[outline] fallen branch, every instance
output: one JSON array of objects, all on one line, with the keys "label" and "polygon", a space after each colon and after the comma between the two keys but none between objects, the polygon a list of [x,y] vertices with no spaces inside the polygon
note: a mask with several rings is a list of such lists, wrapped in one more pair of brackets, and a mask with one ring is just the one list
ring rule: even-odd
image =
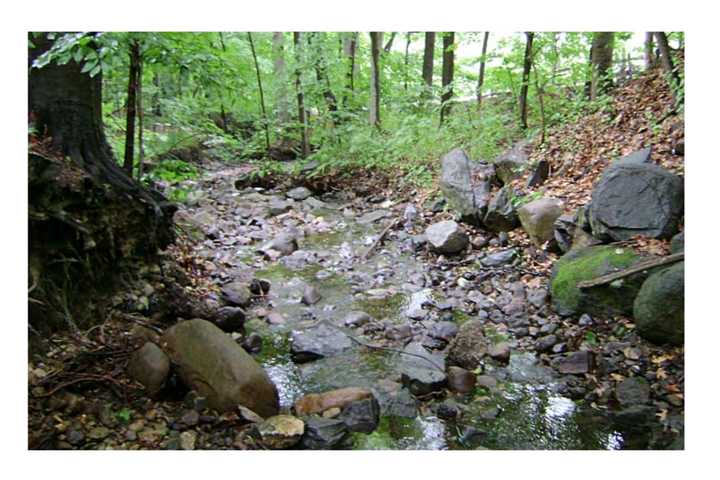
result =
[{"label": "fallen branch", "polygon": [[646,270],[670,264],[684,260],[684,252],[681,252],[657,259],[653,259],[640,262],[631,267],[621,271],[608,274],[590,280],[584,281],[578,283],[578,288],[584,289],[606,284]]},{"label": "fallen branch", "polygon": [[380,234],[377,239],[373,242],[361,258],[366,261],[370,254],[379,244],[387,234],[390,230],[392,228],[399,222],[399,218],[394,219]]}]

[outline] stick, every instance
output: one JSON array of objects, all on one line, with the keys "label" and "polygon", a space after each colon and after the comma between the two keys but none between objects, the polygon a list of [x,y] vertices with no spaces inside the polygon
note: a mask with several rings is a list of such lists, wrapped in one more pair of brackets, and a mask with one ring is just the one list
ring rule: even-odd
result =
[{"label": "stick", "polygon": [[370,254],[383,239],[389,231],[392,228],[399,222],[399,218],[396,218],[381,232],[379,236],[368,249],[365,253],[362,258],[363,260],[367,260]]},{"label": "stick", "polygon": [[631,267],[621,271],[604,275],[591,280],[583,281],[578,283],[578,288],[583,289],[589,288],[613,282],[614,281],[645,270],[673,263],[684,260],[684,251],[661,258],[643,261]]}]

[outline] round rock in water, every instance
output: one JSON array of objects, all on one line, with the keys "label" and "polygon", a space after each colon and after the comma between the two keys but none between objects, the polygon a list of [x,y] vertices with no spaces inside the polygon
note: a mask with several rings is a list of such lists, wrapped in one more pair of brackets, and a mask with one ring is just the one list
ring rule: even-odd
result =
[{"label": "round rock in water", "polygon": [[464,250],[469,243],[469,238],[459,225],[453,221],[443,221],[434,224],[428,227],[425,233],[426,238],[429,243],[432,250],[438,253],[447,254],[455,254]]}]

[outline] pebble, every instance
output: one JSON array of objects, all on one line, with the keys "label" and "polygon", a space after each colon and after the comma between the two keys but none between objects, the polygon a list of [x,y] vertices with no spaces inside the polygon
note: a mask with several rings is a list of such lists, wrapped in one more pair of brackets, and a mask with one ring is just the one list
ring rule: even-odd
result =
[{"label": "pebble", "polygon": [[180,434],[180,448],[183,450],[194,450],[196,443],[197,433],[193,431],[186,431]]}]

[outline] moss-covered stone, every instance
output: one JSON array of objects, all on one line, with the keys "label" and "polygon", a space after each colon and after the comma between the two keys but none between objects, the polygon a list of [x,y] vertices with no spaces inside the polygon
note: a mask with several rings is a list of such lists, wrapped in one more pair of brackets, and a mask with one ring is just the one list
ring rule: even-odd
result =
[{"label": "moss-covered stone", "polygon": [[558,313],[565,316],[582,313],[588,313],[592,315],[605,316],[617,314],[632,314],[633,302],[647,274],[639,273],[611,283],[581,290],[577,286],[579,282],[590,280],[606,274],[625,269],[643,259],[630,249],[607,246],[594,246],[570,251],[558,260],[553,270],[551,289],[553,306]]},{"label": "moss-covered stone", "polygon": [[684,262],[680,262],[656,272],[649,276],[642,286],[634,304],[634,314],[636,321],[638,334],[654,343],[661,344],[669,343],[675,345],[682,345],[684,338]]}]

